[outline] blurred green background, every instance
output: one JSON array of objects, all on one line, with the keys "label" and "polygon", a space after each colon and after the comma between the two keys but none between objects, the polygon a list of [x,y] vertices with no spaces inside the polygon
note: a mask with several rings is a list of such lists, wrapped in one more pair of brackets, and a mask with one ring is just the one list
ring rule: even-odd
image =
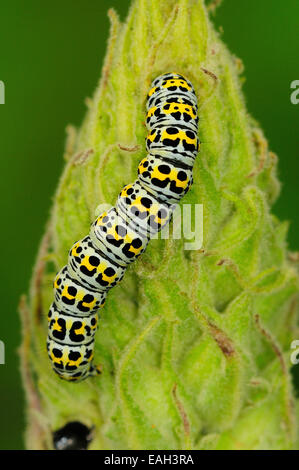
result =
[{"label": "blurred green background", "polygon": [[[21,293],[26,292],[37,250],[48,217],[54,191],[63,166],[63,153],[65,137],[65,127],[69,123],[79,126],[85,112],[84,98],[91,95],[98,81],[108,36],[109,26],[107,11],[110,7],[116,8],[123,20],[130,2],[126,0],[71,0],[44,2],[33,0],[16,0],[1,2],[0,32],[1,61],[0,66],[0,78],[6,85],[6,104],[0,106],[0,142],[2,221],[1,234],[2,264],[0,340],[6,343],[6,364],[0,366],[0,449],[23,449],[24,399],[20,380],[17,351],[20,341],[20,324],[17,312],[17,306]],[[291,250],[298,249],[299,214],[298,207],[298,180],[299,168],[298,147],[299,107],[290,103],[290,82],[299,78],[298,52],[299,48],[299,0],[241,0],[224,0],[213,19],[218,28],[223,27],[223,38],[233,52],[244,61],[246,80],[244,87],[249,112],[261,123],[273,151],[280,156],[279,171],[282,184],[281,195],[273,210],[282,219],[290,219],[289,244]]]}]

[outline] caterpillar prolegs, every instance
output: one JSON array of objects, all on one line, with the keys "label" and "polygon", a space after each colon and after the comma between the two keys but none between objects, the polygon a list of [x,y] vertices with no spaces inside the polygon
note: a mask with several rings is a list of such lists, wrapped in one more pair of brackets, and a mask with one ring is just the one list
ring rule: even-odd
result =
[{"label": "caterpillar prolegs", "polygon": [[149,131],[146,141],[147,156],[138,165],[138,179],[124,187],[119,194],[115,207],[103,213],[92,223],[89,235],[75,243],[70,250],[67,264],[57,275],[54,282],[54,301],[51,306],[48,315],[49,324],[47,345],[48,353],[53,368],[60,378],[70,381],[80,381],[91,375],[96,375],[101,370],[93,365],[94,336],[97,328],[98,310],[103,307],[109,290],[121,281],[128,265],[136,260],[144,251],[152,235],[160,231],[170,220],[175,206],[191,187],[193,180],[192,176],[193,164],[199,149],[198,130],[197,99],[192,85],[183,75],[168,73],[158,77],[153,81],[147,97],[147,108],[146,125]]}]

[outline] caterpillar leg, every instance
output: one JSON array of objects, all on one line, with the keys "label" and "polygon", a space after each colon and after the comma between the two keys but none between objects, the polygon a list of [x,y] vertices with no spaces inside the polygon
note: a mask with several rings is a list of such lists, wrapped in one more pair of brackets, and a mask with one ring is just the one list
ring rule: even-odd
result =
[{"label": "caterpillar leg", "polygon": [[95,365],[91,364],[90,367],[82,372],[78,372],[74,374],[69,375],[65,373],[62,375],[59,373],[54,369],[55,371],[62,379],[73,382],[77,382],[77,383],[84,380],[89,377],[95,377],[101,374],[103,369],[101,364]]},{"label": "caterpillar leg", "polygon": [[99,365],[92,365],[90,368],[89,372],[89,376],[95,377],[93,376],[101,375],[103,370],[103,368],[101,364],[97,364]]},{"label": "caterpillar leg", "polygon": [[82,381],[89,377],[94,377],[100,375],[102,372],[102,366],[100,365],[95,366],[91,365],[89,369],[82,371],[77,372],[70,374],[64,371],[58,371],[57,369],[53,368],[53,369],[56,373],[60,379],[65,380],[69,382],[75,382],[77,383]]}]

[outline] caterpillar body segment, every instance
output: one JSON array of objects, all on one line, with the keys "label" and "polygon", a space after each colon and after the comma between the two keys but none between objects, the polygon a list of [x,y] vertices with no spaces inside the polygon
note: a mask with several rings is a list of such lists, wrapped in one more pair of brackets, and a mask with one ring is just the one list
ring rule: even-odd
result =
[{"label": "caterpillar body segment", "polygon": [[90,375],[95,375],[100,372],[92,363],[94,347],[94,340],[87,344],[73,345],[69,345],[64,342],[60,343],[49,338],[48,337],[47,344],[48,355],[51,361],[54,371],[58,374],[60,378],[70,381],[78,381]]},{"label": "caterpillar body segment", "polygon": [[171,219],[173,211],[173,206],[164,202],[159,202],[155,196],[149,192],[149,190],[144,188],[139,180],[138,180],[124,187],[120,193],[117,200],[117,211],[126,221],[133,222],[138,229],[146,236],[153,235],[162,229]]},{"label": "caterpillar body segment", "polygon": [[95,312],[104,306],[107,292],[103,291],[96,291],[86,288],[69,274],[68,266],[64,266],[57,275],[54,281],[54,296],[57,307],[62,309],[62,311],[71,314],[76,314],[82,316],[87,316]]},{"label": "caterpillar body segment", "polygon": [[48,313],[48,335],[51,340],[59,342],[64,342],[70,345],[74,345],[90,343],[94,338],[97,329],[98,317],[97,313],[95,313],[85,317],[81,317],[77,315],[70,315],[60,310],[53,301]]},{"label": "caterpillar body segment", "polygon": [[178,97],[187,99],[197,107],[197,100],[195,92],[191,82],[181,75],[177,74],[170,73],[158,77],[152,82],[147,98],[147,110],[149,110],[152,106],[157,104],[157,101],[163,99],[172,97],[174,95]]},{"label": "caterpillar body segment", "polygon": [[69,253],[68,264],[68,270],[71,276],[85,287],[92,290],[99,291],[106,291],[119,283],[123,278],[125,271],[125,267],[118,265],[106,256],[99,250],[95,248],[89,235],[88,236],[74,244]]},{"label": "caterpillar body segment", "polygon": [[133,222],[127,223],[125,219],[122,218],[115,207],[99,216],[92,225],[90,235],[94,243],[99,249],[116,263],[125,267],[131,263],[143,253],[149,241],[149,238],[141,235]]},{"label": "caterpillar body segment", "polygon": [[142,186],[159,200],[173,204],[178,203],[181,198],[187,193],[193,183],[192,168],[185,165],[179,165],[178,162],[154,155],[149,154],[139,163],[138,170],[138,177]]},{"label": "caterpillar body segment", "polygon": [[68,257],[68,264],[61,269],[54,281],[54,301],[50,307],[48,315],[48,328],[47,351],[53,369],[60,378],[72,382],[78,382],[88,377],[101,373],[101,368],[93,365],[94,346],[98,320],[97,312],[103,307],[109,290],[121,281],[127,267],[137,259],[145,250],[152,236],[161,230],[171,219],[175,206],[189,190],[193,182],[193,167],[200,145],[197,134],[198,130],[197,98],[191,82],[181,74],[168,73],[158,76],[152,83],[147,97],[146,110],[146,124],[148,131],[146,142],[147,155],[139,162],[137,180],[123,187],[119,194],[114,207],[98,216],[91,225],[89,234],[71,247]]},{"label": "caterpillar body segment", "polygon": [[184,125],[167,126],[162,124],[159,124],[151,130],[146,139],[146,148],[149,154],[167,158],[170,160],[175,160],[191,167],[193,167],[194,161],[199,149],[199,143],[197,135],[198,134]]},{"label": "caterpillar body segment", "polygon": [[191,129],[197,132],[198,121],[197,110],[193,103],[189,101],[182,98],[175,99],[175,97],[163,100],[158,104],[149,109],[146,118],[146,125],[148,129],[152,129],[154,127],[159,124],[163,124],[165,126],[173,126],[174,122],[175,124],[184,126],[187,122],[188,126],[187,129]]}]

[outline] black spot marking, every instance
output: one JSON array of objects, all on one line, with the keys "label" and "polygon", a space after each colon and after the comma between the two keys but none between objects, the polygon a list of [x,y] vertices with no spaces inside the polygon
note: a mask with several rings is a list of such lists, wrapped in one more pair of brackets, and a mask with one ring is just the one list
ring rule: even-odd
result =
[{"label": "black spot marking", "polygon": [[194,139],[195,137],[195,135],[192,131],[188,130],[186,132],[186,136],[189,138]]},{"label": "black spot marking", "polygon": [[139,238],[135,238],[132,242],[132,246],[137,249],[141,247],[142,245],[142,240]]},{"label": "black spot marking", "polygon": [[178,180],[182,181],[186,181],[187,179],[187,174],[183,171],[179,171],[177,175]]},{"label": "black spot marking", "polygon": [[152,202],[151,199],[150,199],[146,197],[142,197],[141,199],[141,203],[144,207],[148,209],[152,206]]},{"label": "black spot marking", "polygon": [[170,135],[176,135],[178,133],[178,129],[174,127],[171,127],[167,128],[167,133]]},{"label": "black spot marking", "polygon": [[81,356],[81,354],[77,351],[73,351],[71,350],[68,355],[69,360],[72,361],[77,361]]},{"label": "black spot marking", "polygon": [[72,296],[76,296],[77,292],[77,289],[73,286],[69,286],[68,289],[68,293]]},{"label": "black spot marking", "polygon": [[56,348],[54,348],[52,349],[53,355],[57,358],[61,358],[63,354],[62,351]]},{"label": "black spot marking", "polygon": [[109,267],[105,269],[104,273],[106,276],[111,277],[115,274],[115,270],[113,268]]},{"label": "black spot marking", "polygon": [[82,343],[84,340],[84,336],[85,335],[76,333],[76,330],[79,330],[82,326],[82,322],[80,321],[75,321],[72,325],[71,330],[70,328],[69,336],[72,342],[77,343]]},{"label": "black spot marking", "polygon": [[98,259],[97,257],[92,255],[92,256],[89,257],[89,262],[92,266],[97,267],[100,263],[99,257]]},{"label": "black spot marking", "polygon": [[171,169],[168,165],[162,164],[158,166],[158,168],[159,172],[166,175],[170,174],[171,170]]}]

